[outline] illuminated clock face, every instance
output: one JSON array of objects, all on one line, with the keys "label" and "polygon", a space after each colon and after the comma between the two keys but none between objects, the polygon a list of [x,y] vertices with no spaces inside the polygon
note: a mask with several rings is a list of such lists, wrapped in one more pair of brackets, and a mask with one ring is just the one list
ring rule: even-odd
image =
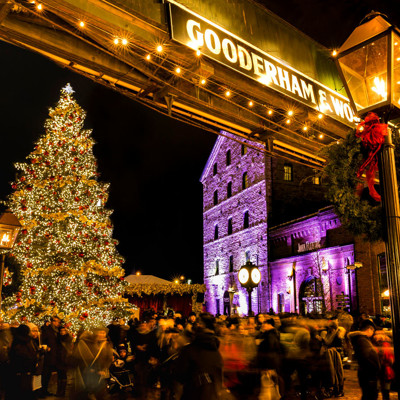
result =
[{"label": "illuminated clock face", "polygon": [[249,279],[249,271],[246,269],[244,268],[239,271],[238,278],[240,283],[243,284],[247,283],[247,282]]},{"label": "illuminated clock face", "polygon": [[261,279],[261,275],[260,271],[256,268],[254,268],[251,272],[251,278],[254,284],[258,284],[259,283]]}]

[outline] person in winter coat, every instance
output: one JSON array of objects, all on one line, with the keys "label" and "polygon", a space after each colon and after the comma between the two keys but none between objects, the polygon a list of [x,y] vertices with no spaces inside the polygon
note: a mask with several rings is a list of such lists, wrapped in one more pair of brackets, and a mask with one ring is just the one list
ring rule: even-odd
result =
[{"label": "person in winter coat", "polygon": [[183,386],[183,391],[181,400],[216,400],[220,398],[220,392],[222,388],[222,369],[223,363],[222,358],[218,350],[219,346],[219,341],[215,334],[215,319],[210,313],[202,313],[199,317],[198,323],[193,342],[182,348],[176,364],[176,378]]},{"label": "person in winter coat", "polygon": [[373,337],[374,342],[377,346],[379,359],[381,365],[380,384],[382,396],[383,400],[389,400],[390,396],[390,389],[392,381],[395,379],[395,373],[393,368],[394,360],[394,352],[392,340],[387,336],[383,334],[378,334]]},{"label": "person in winter coat", "polygon": [[3,398],[6,388],[8,381],[9,368],[8,363],[9,359],[8,356],[12,341],[12,335],[9,324],[5,323],[1,321],[0,324],[0,398]]},{"label": "person in winter coat", "polygon": [[72,353],[73,345],[73,338],[64,325],[61,325],[59,333],[59,344],[57,350],[58,367],[57,382],[57,390],[56,397],[65,397],[66,392],[67,380],[67,376],[68,364]]},{"label": "person in winter coat", "polygon": [[279,375],[280,371],[282,352],[279,337],[279,332],[274,328],[275,324],[274,320],[272,318],[267,320],[262,324],[260,329],[260,333],[257,338],[257,339],[261,340],[257,350],[257,355],[256,360],[257,366],[261,369],[271,369],[275,370]]},{"label": "person in winter coat", "polygon": [[83,400],[94,399],[98,400],[106,398],[106,383],[105,379],[108,374],[108,369],[111,364],[113,351],[111,343],[107,339],[107,328],[98,328],[94,333],[87,331],[83,331],[75,345],[71,359],[71,364],[75,365],[73,380],[75,384],[71,394],[71,399],[78,400]]},{"label": "person in winter coat", "polygon": [[48,391],[48,387],[52,373],[55,371],[59,374],[57,358],[59,351],[60,342],[59,341],[59,328],[61,321],[59,317],[55,316],[51,318],[51,322],[49,326],[44,325],[42,328],[41,337],[42,346],[43,345],[47,346],[47,350],[45,355],[44,362],[42,378],[42,393],[43,397],[54,395]]},{"label": "person in winter coat", "polygon": [[380,364],[378,354],[371,342],[371,339],[374,334],[376,328],[372,321],[367,319],[361,322],[359,331],[350,332],[349,336],[352,343],[356,358],[358,362],[358,378],[360,387],[362,391],[362,400],[376,400],[378,397],[378,381],[380,374]]},{"label": "person in winter coat", "polygon": [[37,352],[37,363],[35,369],[33,373],[32,381],[32,385],[35,398],[40,398],[41,392],[41,376],[43,372],[45,349],[41,346],[40,339],[40,334],[38,326],[32,323],[25,324],[29,327],[30,331],[29,335],[32,339],[33,345]]},{"label": "person in winter coat", "polygon": [[9,355],[10,365],[9,363],[10,377],[10,383],[7,390],[6,397],[7,400],[34,400],[35,396],[34,396],[32,383],[33,381],[33,375],[36,369],[38,360],[38,351],[32,340],[29,327],[26,325],[21,325],[14,330],[14,336]]}]

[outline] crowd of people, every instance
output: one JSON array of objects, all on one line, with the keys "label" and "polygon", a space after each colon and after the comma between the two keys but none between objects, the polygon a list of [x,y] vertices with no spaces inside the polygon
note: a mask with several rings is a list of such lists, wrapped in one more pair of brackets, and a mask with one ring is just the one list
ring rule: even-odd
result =
[{"label": "crowd of people", "polygon": [[[116,319],[109,326],[71,334],[59,318],[54,317],[40,328],[31,323],[0,324],[0,399],[10,400],[19,399],[34,400],[54,395],[61,398],[98,400],[127,395],[131,398],[150,399],[155,392],[161,400],[209,400],[250,399],[273,400],[281,398],[319,399],[345,396],[346,389],[343,369],[353,363],[358,363],[358,377],[363,400],[376,400],[380,389],[383,400],[389,400],[391,386],[395,380],[393,368],[394,358],[390,332],[384,320],[378,316],[374,321],[362,314],[355,322],[349,313],[343,312],[329,318],[305,318],[294,314],[276,315],[272,313],[243,318],[222,316],[215,317],[208,313],[192,314],[186,319],[179,314],[158,315],[153,312],[145,312],[140,320],[134,319],[127,321]],[[55,394],[49,392],[49,383],[53,375],[57,376]]]}]

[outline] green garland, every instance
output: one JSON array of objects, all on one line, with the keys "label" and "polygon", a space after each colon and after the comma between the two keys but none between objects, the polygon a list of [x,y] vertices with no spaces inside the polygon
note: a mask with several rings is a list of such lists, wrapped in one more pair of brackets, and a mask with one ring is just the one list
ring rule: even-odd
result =
[{"label": "green garland", "polygon": [[[368,240],[373,241],[384,240],[383,219],[383,212],[381,203],[375,202],[370,196],[364,194],[368,189],[364,190],[361,199],[356,193],[357,184],[366,182],[357,178],[357,172],[362,163],[365,158],[366,154],[360,139],[355,136],[355,131],[351,131],[343,141],[329,145],[323,150],[322,154],[328,161],[324,168],[323,173],[327,186],[326,196],[329,201],[334,204],[341,221],[350,231],[356,235],[365,235]],[[400,151],[399,152],[400,140],[397,134],[392,136],[395,147],[396,169],[398,177],[400,169],[399,161]]]},{"label": "green garland", "polygon": [[124,292],[129,295],[134,295],[138,297],[142,297],[144,295],[155,295],[159,294],[170,295],[179,295],[190,294],[195,295],[198,293],[204,293],[206,289],[205,285],[199,284],[178,284],[173,283],[169,284],[129,284]]}]

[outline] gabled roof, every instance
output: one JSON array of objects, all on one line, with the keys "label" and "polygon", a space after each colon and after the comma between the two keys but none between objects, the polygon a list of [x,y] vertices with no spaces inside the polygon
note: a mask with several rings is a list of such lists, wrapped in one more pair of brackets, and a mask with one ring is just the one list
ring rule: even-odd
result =
[{"label": "gabled roof", "polygon": [[125,281],[126,281],[131,284],[171,284],[171,281],[168,281],[158,277],[151,275],[139,275],[133,274],[125,277]]},{"label": "gabled roof", "polygon": [[205,178],[208,174],[213,165],[214,165],[215,159],[217,155],[224,140],[228,139],[224,136],[218,136],[218,137],[211,152],[200,178],[200,181],[202,184]]}]

